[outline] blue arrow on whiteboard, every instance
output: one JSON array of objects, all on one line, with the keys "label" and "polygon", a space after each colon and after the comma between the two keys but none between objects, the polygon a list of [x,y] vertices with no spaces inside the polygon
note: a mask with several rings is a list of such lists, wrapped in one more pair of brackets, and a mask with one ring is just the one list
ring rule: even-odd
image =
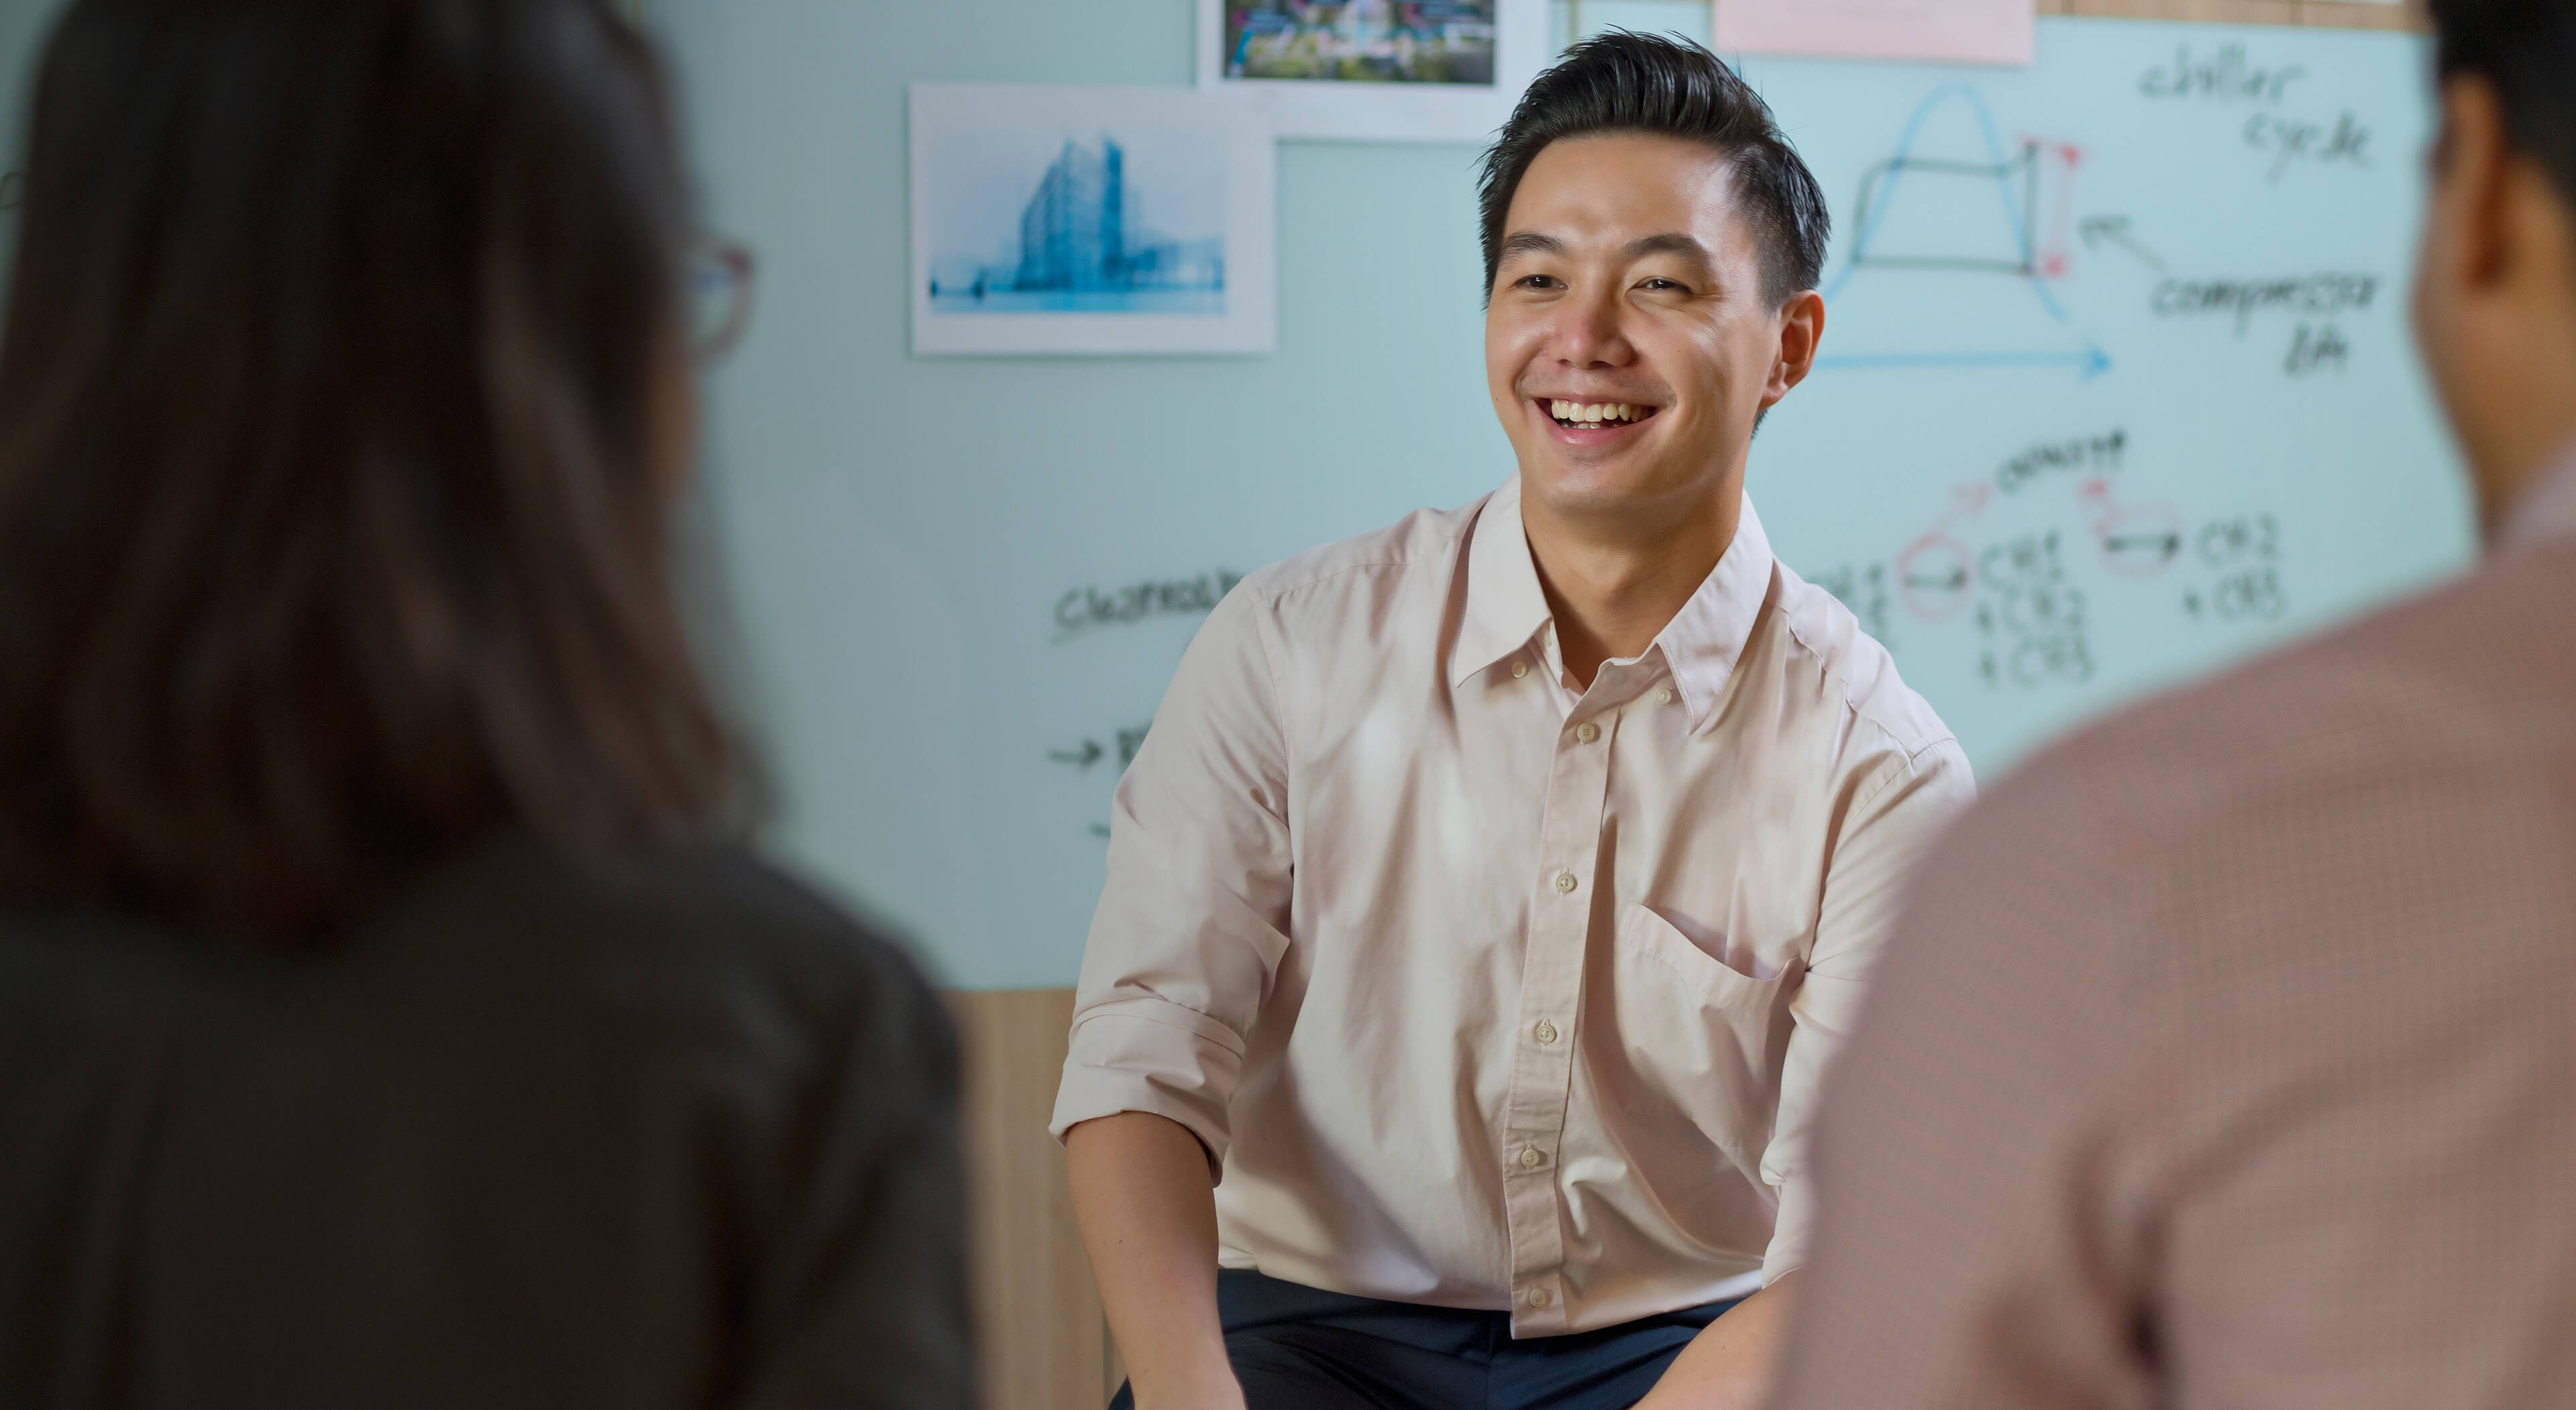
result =
[{"label": "blue arrow on whiteboard", "polygon": [[2014,367],[2064,367],[2079,370],[2086,381],[2110,369],[2111,359],[2096,347],[2065,351],[1995,352],[1915,352],[1874,354],[1820,355],[1813,364],[1817,370],[1859,369]]}]

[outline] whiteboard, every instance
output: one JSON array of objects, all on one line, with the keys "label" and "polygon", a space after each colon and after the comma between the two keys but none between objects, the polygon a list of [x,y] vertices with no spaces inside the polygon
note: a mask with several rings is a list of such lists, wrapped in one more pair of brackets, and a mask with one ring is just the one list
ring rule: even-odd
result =
[{"label": "whiteboard", "polygon": [[[1170,0],[828,4],[820,0],[647,0],[646,13],[677,54],[708,222],[758,252],[759,302],[744,345],[707,375],[702,511],[736,631],[722,656],[763,733],[783,808],[772,839],[780,855],[907,928],[947,983],[994,989],[1071,983],[1099,885],[1110,792],[1205,607],[1238,575],[1304,548],[1484,494],[1513,469],[1484,391],[1471,146],[1288,142],[1278,152],[1279,349],[1271,357],[934,360],[907,355],[904,87],[916,80],[1188,85],[1190,7]],[[1757,60],[1746,63],[1833,202],[1825,362],[1756,438],[1749,489],[1783,561],[1843,594],[1991,777],[2073,723],[2430,582],[2467,561],[2473,537],[2465,490],[2407,347],[2403,302],[2427,118],[2424,45],[2410,36],[2044,17],[2029,70]]]},{"label": "whiteboard", "polygon": [[[1284,143],[1279,154],[1279,350],[1268,358],[942,364],[903,355],[901,85],[912,80],[1187,82],[1186,19],[1175,4],[877,6],[874,23],[829,5],[740,0],[657,12],[682,59],[712,217],[761,249],[766,292],[749,344],[713,378],[710,485],[786,807],[782,850],[907,925],[950,982],[981,988],[1069,984],[1098,892],[1111,791],[1208,599],[1255,565],[1490,490],[1513,466],[1483,391],[1471,147]],[[1770,419],[1754,446],[1750,491],[1785,562],[1846,594],[1989,777],[2073,723],[2439,577],[2471,551],[2466,495],[2408,349],[2402,305],[2427,117],[2421,40],[2346,32],[2050,18],[2029,70],[1755,60],[1746,66],[1823,182],[1835,212],[1825,366]]]}]

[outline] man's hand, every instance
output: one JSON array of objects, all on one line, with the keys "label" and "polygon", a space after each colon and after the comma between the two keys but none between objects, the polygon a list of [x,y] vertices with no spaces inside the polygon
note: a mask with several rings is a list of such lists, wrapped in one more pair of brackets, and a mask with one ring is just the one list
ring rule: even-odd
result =
[{"label": "man's hand", "polygon": [[1681,1353],[1636,1410],[1758,1410],[1767,1400],[1797,1276],[1792,1270],[1710,1323]]},{"label": "man's hand", "polygon": [[1080,1122],[1065,1134],[1073,1206],[1111,1329],[1127,1367],[1138,1410],[1244,1410],[1243,1396],[1227,1356],[1216,1305],[1217,1233],[1207,1150],[1187,1128],[1159,1115],[1131,1112]]}]

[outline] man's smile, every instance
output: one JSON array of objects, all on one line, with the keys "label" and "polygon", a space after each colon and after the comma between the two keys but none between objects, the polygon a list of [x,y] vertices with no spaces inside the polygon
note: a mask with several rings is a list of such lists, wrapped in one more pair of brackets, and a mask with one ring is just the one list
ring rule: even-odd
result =
[{"label": "man's smile", "polygon": [[1643,424],[1661,411],[1661,406],[1644,403],[1533,398],[1531,404],[1550,424],[1554,437],[1567,445],[1594,447],[1613,444],[1637,435]]}]

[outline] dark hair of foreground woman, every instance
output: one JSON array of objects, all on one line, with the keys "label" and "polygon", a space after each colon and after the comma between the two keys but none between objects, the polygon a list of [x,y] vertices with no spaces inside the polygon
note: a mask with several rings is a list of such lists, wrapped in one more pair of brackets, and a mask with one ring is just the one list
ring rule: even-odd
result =
[{"label": "dark hair of foreground woman", "polygon": [[691,664],[665,571],[665,524],[688,436],[678,297],[689,223],[661,76],[640,37],[593,5],[120,0],[72,8],[40,77],[0,374],[0,891],[21,902],[90,903],[279,938],[312,933],[451,849],[507,823],[581,843],[689,836],[735,797],[737,763]]}]

